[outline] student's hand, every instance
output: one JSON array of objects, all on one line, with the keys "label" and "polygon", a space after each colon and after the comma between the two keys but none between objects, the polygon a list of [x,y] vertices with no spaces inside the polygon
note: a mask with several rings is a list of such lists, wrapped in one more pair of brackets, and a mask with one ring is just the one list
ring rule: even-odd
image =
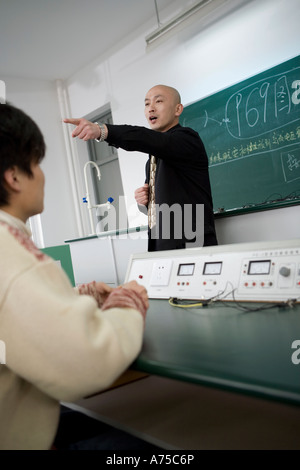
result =
[{"label": "student's hand", "polygon": [[146,182],[143,186],[137,189],[136,189],[134,194],[136,202],[140,205],[145,205],[145,207],[148,203],[149,195],[149,186]]},{"label": "student's hand", "polygon": [[78,119],[74,118],[67,118],[69,119],[64,119],[64,122],[67,123],[72,124],[76,126],[72,133],[72,137],[77,137],[85,141],[92,139],[97,139],[100,137],[101,131],[99,125],[95,123],[93,123],[83,118]]},{"label": "student's hand", "polygon": [[129,289],[134,291],[138,294],[139,294],[143,302],[146,309],[150,308],[149,307],[149,301],[147,291],[143,286],[139,284],[135,281],[131,281],[121,286],[125,289]]},{"label": "student's hand", "polygon": [[114,289],[114,288],[102,282],[96,282],[95,285],[95,289],[98,295],[98,301],[100,305],[102,305],[109,295]]},{"label": "student's hand", "polygon": [[103,311],[108,309],[115,308],[132,308],[138,310],[141,314],[145,321],[146,314],[149,307],[149,301],[146,289],[135,281],[131,281],[127,283],[114,289],[107,298],[102,307]]}]

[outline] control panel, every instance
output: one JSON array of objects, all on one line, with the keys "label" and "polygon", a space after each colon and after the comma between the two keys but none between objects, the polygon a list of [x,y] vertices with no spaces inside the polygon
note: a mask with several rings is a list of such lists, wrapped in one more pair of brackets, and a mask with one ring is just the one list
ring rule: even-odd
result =
[{"label": "control panel", "polygon": [[126,281],[135,280],[146,287],[150,298],[165,299],[172,298],[198,300],[223,300],[280,302],[292,299],[300,303],[300,239],[286,241],[246,243],[167,251],[141,253],[133,254],[130,260],[126,276]]}]

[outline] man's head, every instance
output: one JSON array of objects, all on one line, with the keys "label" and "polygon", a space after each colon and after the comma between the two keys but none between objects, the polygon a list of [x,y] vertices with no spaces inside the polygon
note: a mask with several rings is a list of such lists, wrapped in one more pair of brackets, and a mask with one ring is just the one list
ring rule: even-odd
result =
[{"label": "man's head", "polygon": [[180,96],[177,90],[171,87],[163,85],[156,85],[149,90],[145,98],[145,115],[151,129],[161,132],[165,132],[179,122],[179,117],[183,110]]},{"label": "man's head", "polygon": [[[4,207],[9,204],[13,195],[20,193],[19,189],[22,188],[22,191],[30,193],[30,198],[33,200],[35,194],[40,200],[42,196],[43,177],[39,168],[39,164],[45,155],[45,144],[43,136],[40,130],[33,120],[21,110],[9,104],[2,104],[0,107],[0,207]],[[24,204],[29,202],[26,199],[27,195],[24,193]],[[35,204],[41,208],[41,200]]]}]

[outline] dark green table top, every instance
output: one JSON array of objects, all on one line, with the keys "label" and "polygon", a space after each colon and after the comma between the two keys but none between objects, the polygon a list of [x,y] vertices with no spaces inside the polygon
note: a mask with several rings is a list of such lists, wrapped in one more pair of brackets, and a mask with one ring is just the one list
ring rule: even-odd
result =
[{"label": "dark green table top", "polygon": [[167,300],[150,300],[150,307],[147,315],[143,349],[132,367],[148,373],[205,385],[223,388],[300,405],[300,364],[296,365],[292,361],[292,355],[296,350],[291,348],[293,341],[300,340],[300,304],[293,307],[283,307],[264,304],[242,303],[251,310],[263,305],[264,310],[247,312],[237,309],[233,302],[220,303],[198,308],[180,308],[171,306]]}]

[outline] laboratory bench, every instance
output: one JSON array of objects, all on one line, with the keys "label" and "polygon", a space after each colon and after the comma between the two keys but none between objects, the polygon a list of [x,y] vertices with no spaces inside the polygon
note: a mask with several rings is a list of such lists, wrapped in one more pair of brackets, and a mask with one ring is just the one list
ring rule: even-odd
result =
[{"label": "laboratory bench", "polygon": [[141,437],[166,449],[196,450],[209,449],[267,449],[271,450],[290,449],[300,449],[300,304],[279,304],[248,302],[239,303],[218,301],[201,307],[173,306],[167,300],[151,299],[145,327],[143,346],[141,352],[129,369],[110,389],[67,405],[75,409]]}]

